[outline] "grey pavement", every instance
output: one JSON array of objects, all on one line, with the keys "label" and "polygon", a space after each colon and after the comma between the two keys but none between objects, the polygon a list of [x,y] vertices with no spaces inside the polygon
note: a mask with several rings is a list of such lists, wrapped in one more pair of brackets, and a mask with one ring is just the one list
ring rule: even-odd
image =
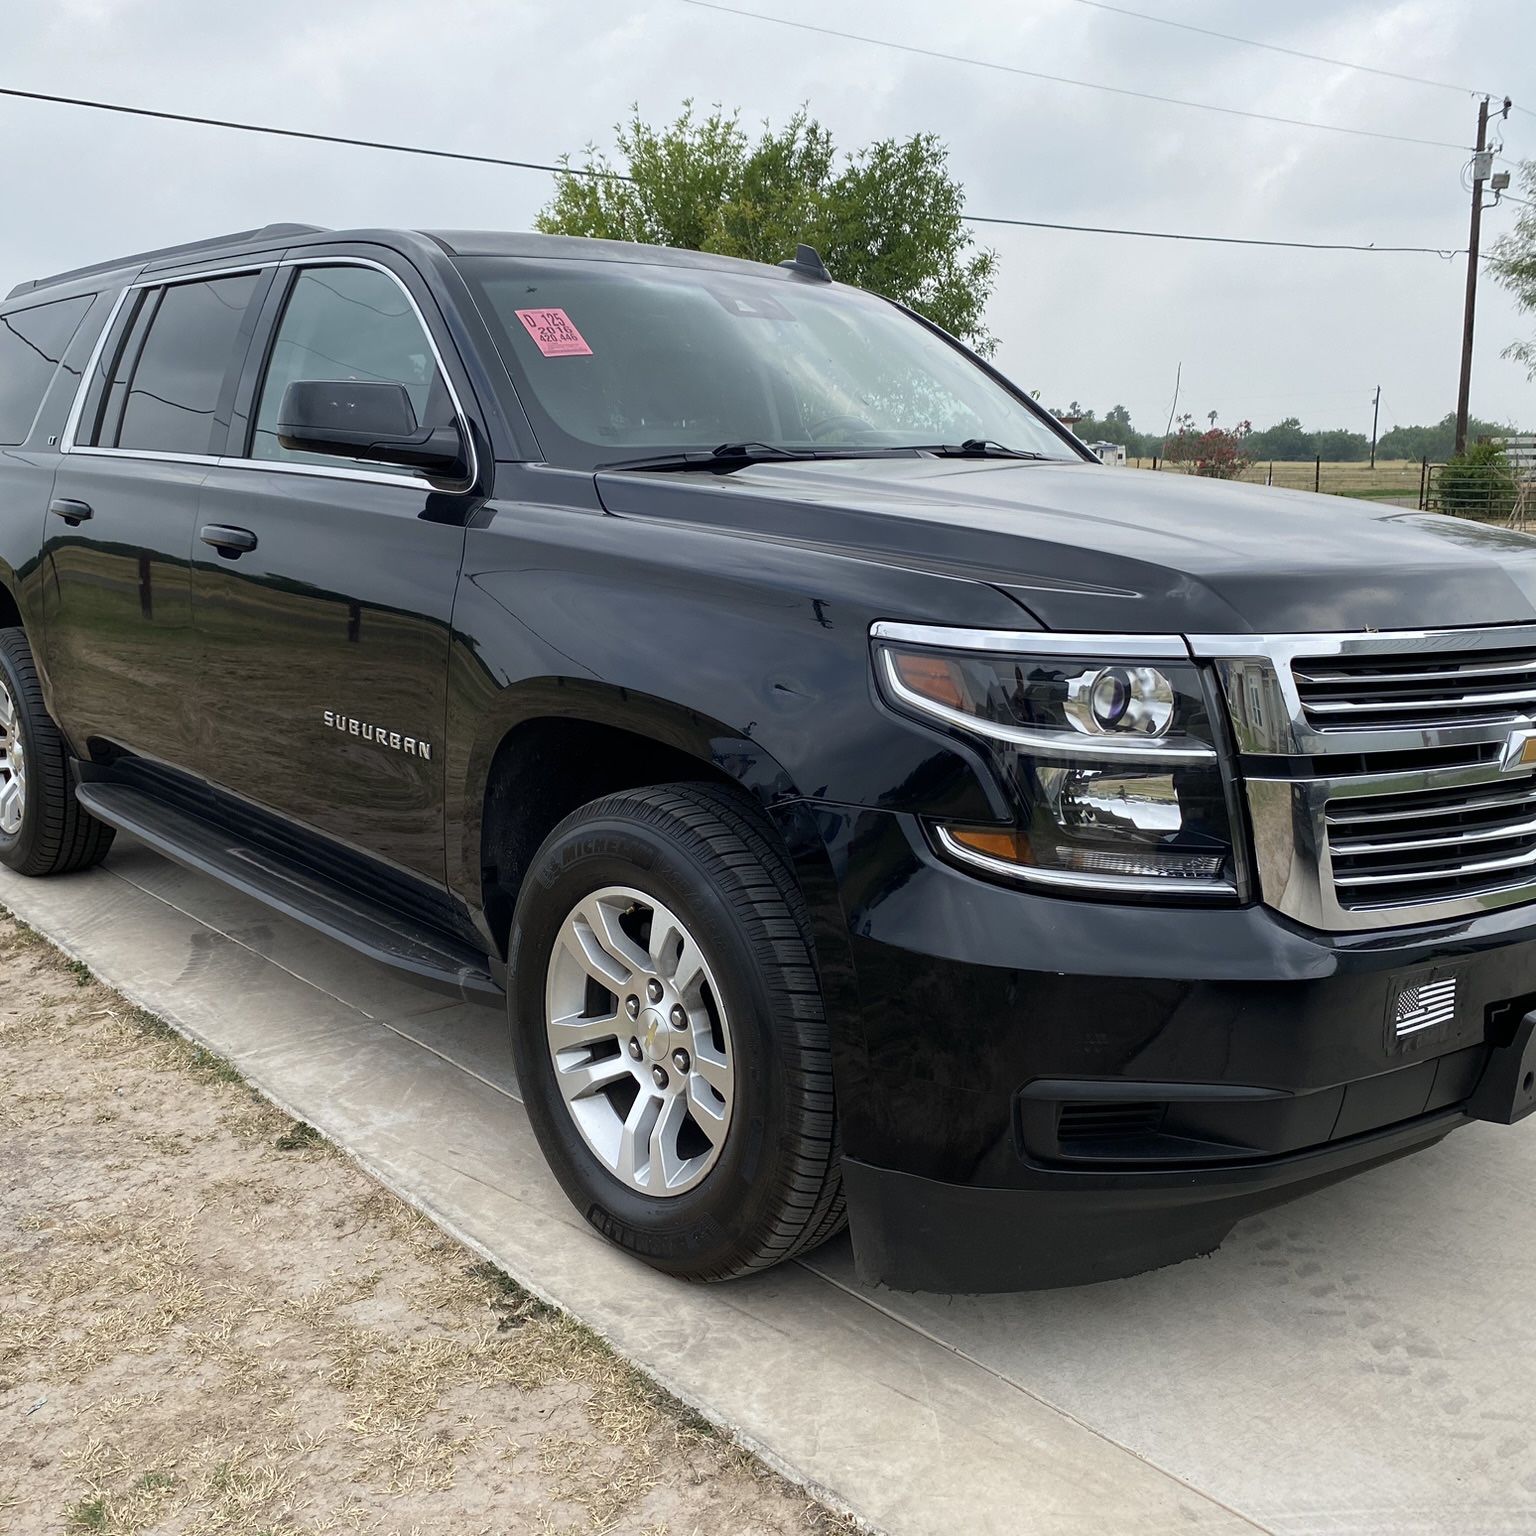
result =
[{"label": "grey pavement", "polygon": [[694,1287],[657,1275],[592,1236],[543,1167],[519,1103],[500,1010],[444,1000],[125,838],[99,871],[50,881],[25,881],[0,869],[0,902],[130,997],[221,1054],[288,1111],[322,1129],[374,1175],[531,1289],[580,1317],[668,1387],[795,1479],[890,1536],[1118,1536],[1122,1533],[1268,1532],[1328,1536],[1536,1533],[1536,1128],[1471,1128],[1422,1154],[1242,1224],[1218,1254],[1135,1279],[1071,1291],[998,1297],[911,1296],[858,1285],[846,1238],[763,1277],[720,1287]]}]

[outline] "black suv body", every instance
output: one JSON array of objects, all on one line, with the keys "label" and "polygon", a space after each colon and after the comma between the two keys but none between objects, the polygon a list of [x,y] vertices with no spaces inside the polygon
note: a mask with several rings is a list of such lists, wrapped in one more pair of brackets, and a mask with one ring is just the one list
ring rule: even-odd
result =
[{"label": "black suv body", "polygon": [[539,1141],[581,1212],[609,1237],[673,1273],[725,1278],[798,1254],[849,1220],[862,1274],[903,1287],[970,1290],[1108,1279],[1213,1248],[1243,1214],[1431,1143],[1473,1118],[1510,1122],[1536,1108],[1536,543],[1520,534],[1392,508],[1103,467],[994,369],[910,313],[829,282],[809,252],[780,269],[658,249],[515,235],[329,232],[287,225],[121,261],[15,289],[0,312],[0,858],[29,874],[83,867],[122,829],[421,979],[511,1004],[513,1050]]}]

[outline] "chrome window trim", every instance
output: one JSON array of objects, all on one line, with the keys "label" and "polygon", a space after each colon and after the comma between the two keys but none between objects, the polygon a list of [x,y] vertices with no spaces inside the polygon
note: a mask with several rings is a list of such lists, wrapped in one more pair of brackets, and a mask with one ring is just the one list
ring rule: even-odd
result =
[{"label": "chrome window trim", "polygon": [[101,457],[122,457],[223,468],[249,468],[377,484],[431,487],[433,483],[422,475],[254,458],[248,455],[193,455],[77,444],[75,438],[89,386],[124,304],[135,291],[267,270],[319,266],[354,266],[382,271],[401,291],[427,341],[436,366],[445,383],[469,456],[468,486],[478,483],[480,467],[474,434],[456,386],[422,310],[399,276],[383,263],[365,257],[317,254],[265,261],[240,263],[177,274],[142,274],[120,292],[99,335],[75,393],[59,445],[59,453]]},{"label": "chrome window trim", "polygon": [[73,454],[94,457],[113,457],[171,463],[191,464],[213,467],[221,462],[217,456],[179,453],[169,451],[111,448],[98,448],[92,445],[70,449]]},{"label": "chrome window trim", "polygon": [[957,841],[946,827],[936,826],[933,833],[943,850],[955,859],[1009,879],[1052,889],[1073,889],[1101,894],[1155,895],[1165,902],[1183,895],[1231,901],[1236,895],[1236,887],[1226,882],[1197,879],[1116,876],[1042,869],[1018,864],[971,849]]},{"label": "chrome window trim", "polygon": [[87,365],[83,370],[58,444],[58,451],[62,454],[83,450],[75,448],[75,437],[84,403],[108,340],[116,325],[119,316],[133,288],[125,287],[115,299],[93,347]]}]

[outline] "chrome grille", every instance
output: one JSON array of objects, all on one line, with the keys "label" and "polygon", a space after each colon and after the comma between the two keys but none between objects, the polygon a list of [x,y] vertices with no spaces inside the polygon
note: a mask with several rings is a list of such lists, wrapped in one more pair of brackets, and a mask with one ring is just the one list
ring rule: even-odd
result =
[{"label": "chrome grille", "polygon": [[1459,918],[1536,899],[1536,624],[1479,629],[1333,635],[1189,637],[1192,654],[1215,663],[1235,741],[1251,820],[1259,889],[1266,904],[1307,926],[1338,931],[1376,929]]},{"label": "chrome grille", "polygon": [[1536,650],[1497,650],[1440,657],[1417,655],[1300,658],[1291,669],[1306,721],[1319,731],[1356,730],[1369,727],[1426,728],[1516,718],[1536,712]]},{"label": "chrome grille", "polygon": [[1332,880],[1340,907],[1355,911],[1474,897],[1526,884],[1536,877],[1536,780],[1528,776],[1506,784],[1476,784],[1449,790],[1428,790],[1406,795],[1358,796],[1327,801],[1324,813]]}]

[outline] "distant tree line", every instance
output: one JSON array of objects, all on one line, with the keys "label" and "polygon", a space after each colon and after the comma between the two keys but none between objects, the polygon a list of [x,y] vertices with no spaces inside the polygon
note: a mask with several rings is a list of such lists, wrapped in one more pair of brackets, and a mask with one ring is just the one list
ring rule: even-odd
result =
[{"label": "distant tree line", "polygon": [[[1284,461],[1365,461],[1370,455],[1369,435],[1343,429],[1305,430],[1298,418],[1289,417],[1272,426],[1245,433],[1242,452],[1253,462]],[[1072,430],[1085,442],[1112,442],[1124,446],[1128,457],[1152,458],[1163,454],[1163,434],[1137,431],[1124,405],[1113,406],[1102,418],[1075,403],[1054,413],[1062,417],[1080,416]],[[1397,426],[1379,436],[1377,460],[1449,460],[1454,449],[1454,415],[1448,414],[1433,426]],[[1506,436],[1515,431],[1510,425],[1473,418],[1470,422],[1470,438]]]}]

